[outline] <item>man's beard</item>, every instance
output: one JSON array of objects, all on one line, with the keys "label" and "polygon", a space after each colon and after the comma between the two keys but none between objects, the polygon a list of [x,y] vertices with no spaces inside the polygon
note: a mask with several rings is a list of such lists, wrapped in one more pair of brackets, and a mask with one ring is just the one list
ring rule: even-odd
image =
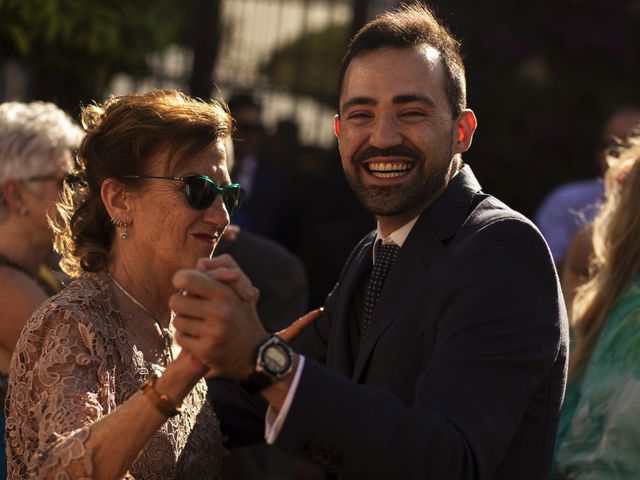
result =
[{"label": "man's beard", "polygon": [[[345,172],[348,182],[359,201],[367,210],[378,216],[393,216],[402,214],[420,207],[425,208],[434,198],[438,196],[446,185],[450,162],[437,161],[426,170],[424,157],[417,151],[405,146],[400,146],[384,151],[370,147],[357,154],[354,158],[353,169]],[[363,179],[364,172],[359,168],[362,161],[373,156],[381,157],[388,156],[401,156],[414,159],[416,162],[410,174],[412,178],[397,185],[386,186],[374,185],[367,185]]]}]

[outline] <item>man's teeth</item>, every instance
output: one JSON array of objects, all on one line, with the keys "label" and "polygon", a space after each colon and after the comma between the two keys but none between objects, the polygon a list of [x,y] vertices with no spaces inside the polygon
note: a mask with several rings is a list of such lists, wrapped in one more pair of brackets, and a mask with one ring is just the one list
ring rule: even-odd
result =
[{"label": "man's teeth", "polygon": [[408,162],[381,162],[377,163],[370,163],[366,165],[371,174],[379,178],[390,178],[400,176],[405,174],[412,168],[412,164]]}]

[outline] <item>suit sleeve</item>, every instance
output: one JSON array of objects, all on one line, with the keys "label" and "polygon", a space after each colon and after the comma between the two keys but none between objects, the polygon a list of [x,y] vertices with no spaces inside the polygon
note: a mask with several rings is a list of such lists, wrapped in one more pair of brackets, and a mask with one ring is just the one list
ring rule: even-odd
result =
[{"label": "suit sleeve", "polygon": [[548,414],[548,398],[537,398],[542,385],[548,381],[566,338],[564,309],[548,249],[537,231],[525,221],[509,218],[496,221],[479,230],[458,245],[449,245],[447,267],[441,270],[438,290],[421,294],[437,296],[432,311],[423,314],[436,316],[435,346],[415,382],[414,404],[406,405],[390,393],[354,383],[317,363],[307,362],[288,416],[275,445],[298,454],[342,476],[352,479],[373,479],[406,478],[491,479],[532,405],[539,402],[542,416]]}]

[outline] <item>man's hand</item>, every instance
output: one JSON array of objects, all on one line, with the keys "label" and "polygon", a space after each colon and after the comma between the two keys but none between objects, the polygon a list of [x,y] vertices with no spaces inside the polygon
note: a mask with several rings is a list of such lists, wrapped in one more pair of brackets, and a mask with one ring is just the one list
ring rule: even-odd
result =
[{"label": "man's hand", "polygon": [[[218,280],[232,287],[241,298],[248,301],[258,301],[260,292],[257,288],[253,287],[249,279],[244,274],[231,256],[227,254],[220,255],[222,256],[211,258],[202,258],[197,261],[196,268],[202,271],[206,271],[210,277]],[[309,325],[323,313],[323,306],[300,317],[283,330],[276,332],[278,336],[288,343],[292,341]]]},{"label": "man's hand", "polygon": [[240,268],[232,257],[226,253],[217,257],[211,258],[204,257],[199,259],[196,264],[196,269],[206,273],[212,278],[228,285],[244,300],[258,303],[260,293],[258,289],[252,285],[251,281]]},{"label": "man's hand", "polygon": [[[176,339],[181,346],[193,354],[218,375],[224,375],[239,379],[247,377],[253,371],[253,357],[258,345],[268,337],[258,317],[255,306],[257,292],[237,266],[232,267],[228,255],[227,265],[219,271],[181,270],[174,275],[173,282],[175,288],[188,294],[176,293],[170,297],[169,306],[176,313],[173,322],[176,329]],[[242,298],[236,293],[236,289],[246,294]]]},{"label": "man's hand", "polygon": [[[210,369],[207,377],[223,375],[238,379],[246,378],[253,370],[255,353],[258,347],[268,336],[257,315],[255,305],[259,297],[259,292],[229,255],[222,255],[213,259],[205,258],[199,259],[195,270],[180,270],[174,277],[174,286],[181,292],[170,297],[169,306],[176,313],[173,322],[176,331],[176,339],[181,346],[190,352]],[[288,327],[276,333],[287,342],[291,342],[311,323],[322,314],[322,308],[318,308],[299,318]]]}]

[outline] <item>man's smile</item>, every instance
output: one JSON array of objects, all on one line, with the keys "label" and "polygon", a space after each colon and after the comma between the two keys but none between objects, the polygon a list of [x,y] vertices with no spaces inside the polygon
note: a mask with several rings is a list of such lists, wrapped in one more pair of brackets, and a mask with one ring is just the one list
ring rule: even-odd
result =
[{"label": "man's smile", "polygon": [[410,172],[414,167],[416,163],[403,161],[374,161],[370,162],[365,162],[363,165],[366,170],[373,176],[379,178],[390,178],[402,176]]}]

